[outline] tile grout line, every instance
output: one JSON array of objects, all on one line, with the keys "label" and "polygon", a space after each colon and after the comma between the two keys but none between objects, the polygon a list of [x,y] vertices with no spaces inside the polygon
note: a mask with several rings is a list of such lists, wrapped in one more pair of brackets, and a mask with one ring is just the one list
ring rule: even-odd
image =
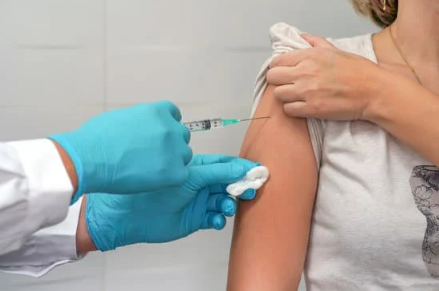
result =
[{"label": "tile grout line", "polygon": [[103,45],[102,49],[103,55],[103,96],[104,98],[103,103],[104,101],[103,107],[104,111],[108,110],[108,87],[107,89],[108,81],[108,71],[107,73],[108,66],[107,45],[107,36],[108,32],[107,27],[107,0],[103,0],[102,5],[103,3]]},{"label": "tile grout line", "polygon": [[[103,39],[102,41],[103,65],[103,109],[104,111],[108,110],[108,87],[107,89],[108,81],[108,75],[107,71],[108,67],[107,44],[108,25],[107,24],[107,0],[102,0],[102,4],[103,12],[102,10],[103,20],[102,18],[103,24]],[[101,285],[102,291],[107,291],[107,264],[106,255],[102,253],[102,274],[101,281],[102,279]]]}]

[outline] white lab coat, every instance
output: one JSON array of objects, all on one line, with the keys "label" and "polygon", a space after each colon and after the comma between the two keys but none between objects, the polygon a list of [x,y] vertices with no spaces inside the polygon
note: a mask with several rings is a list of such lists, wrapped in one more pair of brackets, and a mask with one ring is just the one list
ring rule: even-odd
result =
[{"label": "white lab coat", "polygon": [[38,277],[46,273],[55,266],[78,259],[76,252],[76,229],[79,216],[80,200],[73,207],[69,207],[73,191],[73,187],[56,148],[50,140],[43,139],[39,140],[0,143],[0,271],[29,275]]}]

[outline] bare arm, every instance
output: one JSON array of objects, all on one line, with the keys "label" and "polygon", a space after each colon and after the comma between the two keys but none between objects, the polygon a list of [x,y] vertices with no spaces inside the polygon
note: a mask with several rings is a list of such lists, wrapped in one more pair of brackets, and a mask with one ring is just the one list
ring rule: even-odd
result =
[{"label": "bare arm", "polygon": [[259,192],[255,201],[241,202],[236,219],[229,266],[228,285],[228,291],[248,291],[270,290],[274,291],[293,290],[298,288],[300,281],[307,248],[310,225],[317,184],[317,168],[310,140],[308,134],[306,120],[288,117],[284,114],[282,106],[273,96],[273,87],[268,87],[254,116],[263,116],[268,115],[272,117],[264,122],[255,122],[251,124],[242,147],[241,155],[246,158],[257,161],[268,167],[270,171],[270,179]]}]

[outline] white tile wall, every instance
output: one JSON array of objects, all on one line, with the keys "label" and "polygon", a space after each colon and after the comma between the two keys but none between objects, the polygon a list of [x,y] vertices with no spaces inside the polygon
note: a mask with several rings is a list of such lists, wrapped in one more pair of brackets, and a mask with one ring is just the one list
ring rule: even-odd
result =
[{"label": "white tile wall", "polygon": [[3,95],[0,106],[34,106],[79,104],[84,105],[102,105],[104,100],[103,91],[103,58],[101,49],[59,48],[10,47],[5,45],[0,47],[0,89]]},{"label": "white tile wall", "polygon": [[[59,131],[72,129],[89,117],[105,109],[129,105],[133,103],[166,99],[174,101],[180,106],[185,120],[217,116],[226,117],[240,117],[249,115],[254,78],[261,64],[269,54],[268,28],[277,21],[290,22],[309,32],[337,37],[357,34],[375,29],[354,15],[347,1],[295,0],[209,0],[166,1],[152,0],[0,0],[0,140],[35,138]],[[224,290],[232,220],[223,232],[205,231],[171,244],[136,246],[105,254],[94,254],[80,262],[58,268],[42,279],[36,279],[0,274],[0,290],[68,291],[165,290],[217,291]],[[242,125],[227,129],[193,135],[192,144],[195,152],[237,154],[246,126]]]},{"label": "white tile wall", "polygon": [[102,105],[104,98],[103,92],[104,60],[103,50],[104,42],[104,4],[103,0],[95,1],[79,0],[81,1],[31,0],[1,0],[0,5],[0,91],[2,92],[1,107],[15,105],[53,105],[84,104]]},{"label": "white tile wall", "polygon": [[30,45],[46,47],[50,46],[73,47],[79,47],[102,46],[103,36],[104,14],[104,0],[96,0],[92,1],[84,0],[68,0],[64,1],[50,0],[2,0],[0,3],[0,43],[11,45]]},{"label": "white tile wall", "polygon": [[248,74],[249,71],[256,72],[260,67],[260,61],[266,58],[268,54],[259,52],[255,53],[237,52],[222,52],[218,50],[195,50],[185,49],[181,51],[166,48],[139,48],[127,47],[110,49],[108,57],[108,100],[110,104],[115,103],[149,101],[160,99],[170,99],[179,102],[209,104],[213,102],[229,103],[242,102],[250,103],[255,74]]},{"label": "white tile wall", "polygon": [[89,118],[103,111],[103,105],[91,106],[60,106],[62,105],[54,106],[48,103],[46,107],[40,106],[26,106],[4,107],[0,107],[0,133],[1,131],[0,141],[37,138],[47,136],[51,134],[73,129]]}]

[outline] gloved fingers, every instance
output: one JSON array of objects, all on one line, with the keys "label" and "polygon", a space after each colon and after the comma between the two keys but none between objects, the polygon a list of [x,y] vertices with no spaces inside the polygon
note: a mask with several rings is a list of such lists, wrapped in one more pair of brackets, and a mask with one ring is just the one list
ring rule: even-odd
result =
[{"label": "gloved fingers", "polygon": [[200,155],[195,155],[192,160],[191,165],[207,165],[217,163],[224,163],[232,161],[233,159],[237,159],[236,157],[227,155],[209,154],[202,154]]},{"label": "gloved fingers", "polygon": [[182,124],[181,126],[183,127],[183,136],[184,140],[188,145],[190,142],[191,137],[191,133],[190,131],[186,126]]},{"label": "gloved fingers", "polygon": [[244,193],[237,197],[238,199],[243,200],[253,200],[255,198],[256,194],[256,190],[254,189],[247,189]]},{"label": "gloved fingers", "polygon": [[236,201],[232,198],[224,194],[218,194],[214,195],[210,195],[208,198],[207,205],[207,210],[208,212],[212,211],[217,212],[225,214],[224,215],[229,217],[234,215],[236,212],[237,207],[236,205]]},{"label": "gloved fingers", "polygon": [[[228,184],[213,184],[208,187],[210,195],[211,194],[222,194],[229,195],[228,191],[227,193],[227,188]],[[248,189],[244,191],[244,193],[236,197],[237,198],[241,200],[253,200],[256,196],[256,190],[254,189]]]},{"label": "gloved fingers", "polygon": [[208,212],[205,217],[203,222],[201,226],[201,229],[212,229],[220,230],[224,228],[226,224],[226,219],[224,215],[216,212]]},{"label": "gloved fingers", "polygon": [[173,103],[169,101],[160,101],[156,103],[161,106],[161,108],[165,109],[167,111],[179,122],[182,120],[182,116],[179,108]]},{"label": "gloved fingers", "polygon": [[184,165],[188,165],[191,161],[193,157],[193,152],[191,147],[190,146],[186,146],[185,148],[184,146],[183,159]]},{"label": "gloved fingers", "polygon": [[208,165],[203,165],[190,168],[191,176],[200,179],[201,187],[206,187],[213,184],[229,184],[237,181],[243,178],[248,171],[258,165],[258,164],[240,159],[237,159],[236,161],[225,163],[220,163]]},{"label": "gloved fingers", "polygon": [[228,194],[226,189],[227,189],[228,184],[213,184],[208,186],[209,192],[211,194]]}]

